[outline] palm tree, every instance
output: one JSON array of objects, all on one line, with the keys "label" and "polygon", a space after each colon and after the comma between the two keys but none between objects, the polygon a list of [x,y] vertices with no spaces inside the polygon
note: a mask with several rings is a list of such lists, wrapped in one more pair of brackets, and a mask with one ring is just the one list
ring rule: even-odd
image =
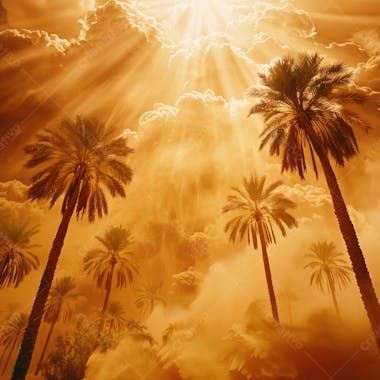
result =
[{"label": "palm tree", "polygon": [[352,270],[347,264],[343,254],[337,251],[335,244],[331,242],[324,241],[315,243],[310,247],[311,253],[307,254],[306,256],[309,261],[305,266],[305,268],[309,268],[313,270],[310,280],[310,284],[316,286],[320,291],[324,292],[326,289],[331,294],[335,310],[339,318],[341,317],[336,297],[336,291],[337,287],[342,289],[348,285],[350,281],[350,274]]},{"label": "palm tree", "polygon": [[88,252],[84,259],[84,271],[95,280],[98,288],[105,288],[105,296],[102,309],[103,316],[107,309],[114,280],[116,277],[116,287],[121,289],[127,285],[127,282],[132,283],[134,279],[134,275],[138,272],[137,266],[133,261],[132,253],[130,250],[132,242],[131,235],[129,231],[121,226],[119,227],[114,226],[107,230],[103,237],[95,237],[100,242],[102,247]]},{"label": "palm tree", "polygon": [[39,167],[41,169],[32,177],[32,183],[28,191],[28,195],[31,200],[50,200],[50,207],[54,206],[58,199],[63,196],[61,211],[62,219],[55,237],[29,319],[28,324],[17,361],[13,372],[12,380],[24,380],[28,369],[48,296],[52,283],[57,264],[72,216],[76,213],[77,218],[83,217],[86,212],[90,222],[94,222],[96,216],[101,217],[108,212],[105,190],[109,192],[112,197],[118,196],[125,197],[124,185],[130,182],[132,176],[131,169],[123,162],[132,150],[127,146],[126,137],[116,135],[116,129],[106,127],[103,123],[79,117],[75,119],[65,119],[57,130],[47,129],[38,136],[38,140],[35,144],[29,145],[24,149],[31,157],[25,165],[29,168]]},{"label": "palm tree", "polygon": [[279,295],[284,305],[287,309],[288,313],[288,320],[289,324],[293,324],[293,314],[292,310],[293,304],[299,300],[299,298],[292,288],[288,287],[282,289]]},{"label": "palm tree", "polygon": [[122,306],[119,302],[110,302],[104,315],[104,316],[100,322],[104,324],[104,328],[107,332],[109,336],[115,335],[119,335],[127,328],[128,324],[127,320],[125,318],[125,312]]},{"label": "palm tree", "polygon": [[266,186],[266,177],[252,176],[250,179],[244,178],[243,184],[243,188],[233,188],[234,194],[229,196],[227,205],[223,208],[223,212],[234,212],[238,214],[225,225],[225,231],[230,233],[230,241],[235,242],[236,238],[242,240],[247,238],[249,245],[253,245],[254,249],[258,249],[258,238],[260,242],[265,272],[271,305],[273,317],[276,321],[279,321],[278,311],[271,273],[267,249],[268,244],[277,242],[273,226],[277,226],[283,236],[286,236],[286,228],[292,228],[298,226],[294,217],[288,213],[288,208],[295,208],[295,203],[288,199],[278,191],[279,186],[283,184],[280,181],[274,182]]},{"label": "palm tree", "polygon": [[4,375],[8,366],[9,362],[16,347],[20,342],[24,333],[27,323],[28,318],[26,314],[22,313],[17,313],[13,315],[5,322],[0,331],[0,343],[6,347],[10,347],[8,355],[5,364],[3,368],[2,375]]},{"label": "palm tree", "polygon": [[166,305],[166,300],[163,294],[163,289],[164,285],[163,282],[153,281],[148,281],[143,283],[141,287],[137,291],[137,296],[135,302],[137,309],[144,314],[151,314],[153,311],[155,306],[159,304]]},{"label": "palm tree", "polygon": [[[19,308],[19,304],[16,302],[9,302],[6,309],[0,310],[0,313],[4,313],[6,315],[2,318],[2,322],[3,322],[7,321],[10,317],[16,313]],[[0,356],[0,368],[3,361],[7,352],[8,347],[6,344]]]},{"label": "palm tree", "polygon": [[248,94],[261,100],[252,107],[250,114],[260,114],[264,116],[265,127],[261,134],[262,140],[260,148],[270,144],[270,155],[282,156],[282,171],[297,171],[300,177],[304,178],[307,170],[308,156],[315,173],[318,177],[318,160],[323,171],[329,188],[340,229],[346,245],[361,294],[375,337],[380,353],[380,335],[376,334],[380,321],[380,309],[376,295],[358,239],[335,174],[330,161],[342,166],[359,151],[353,128],[353,126],[366,127],[362,119],[346,106],[347,103],[362,103],[364,98],[349,87],[352,82],[352,73],[347,71],[342,64],[328,64],[323,62],[323,58],[316,54],[311,55],[301,55],[295,59],[290,57],[281,58],[272,65],[268,71],[259,75],[261,87],[252,88]]},{"label": "palm tree", "polygon": [[42,351],[35,373],[35,376],[37,376],[41,368],[46,352],[47,348],[55,326],[62,316],[63,321],[67,321],[71,318],[73,311],[74,303],[78,297],[78,294],[73,292],[77,286],[73,277],[63,277],[56,280],[55,284],[52,288],[46,303],[44,314],[44,321],[50,324],[50,328],[45,342]]},{"label": "palm tree", "polygon": [[11,287],[17,288],[22,280],[33,270],[37,268],[39,264],[39,259],[31,250],[38,246],[31,243],[31,239],[38,231],[37,227],[31,225],[29,220],[20,220],[10,217],[3,217],[0,220],[0,288]]}]

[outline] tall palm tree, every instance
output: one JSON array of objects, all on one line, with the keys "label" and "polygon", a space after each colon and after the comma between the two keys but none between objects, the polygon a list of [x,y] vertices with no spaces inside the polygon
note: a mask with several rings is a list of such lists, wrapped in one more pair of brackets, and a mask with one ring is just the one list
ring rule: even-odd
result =
[{"label": "tall palm tree", "polygon": [[237,214],[225,225],[225,231],[230,233],[230,241],[235,242],[236,238],[242,240],[246,238],[249,245],[253,245],[254,249],[258,249],[258,241],[259,239],[262,253],[265,272],[273,317],[277,321],[279,321],[279,317],[275,293],[273,286],[267,247],[271,243],[276,243],[276,238],[273,226],[277,226],[283,236],[286,236],[286,228],[292,228],[297,226],[297,222],[293,216],[289,214],[288,209],[295,207],[295,203],[288,199],[277,190],[282,183],[280,181],[274,182],[266,186],[266,177],[252,176],[250,179],[244,178],[243,184],[243,188],[233,188],[234,194],[229,196],[227,205],[223,208],[223,212],[234,212]]},{"label": "tall palm tree", "polygon": [[0,221],[0,288],[9,287],[17,288],[22,280],[33,270],[37,268],[39,264],[39,259],[32,251],[37,245],[31,243],[31,239],[38,231],[37,227],[31,225],[28,219],[22,220],[10,217],[1,216]]},{"label": "tall palm tree", "polygon": [[120,226],[113,226],[105,232],[104,236],[95,238],[101,243],[101,248],[95,249],[88,252],[84,259],[84,271],[95,280],[98,288],[105,288],[105,296],[102,309],[102,314],[106,313],[114,280],[116,279],[116,287],[121,289],[134,280],[134,276],[138,271],[137,265],[134,263],[131,248],[132,240],[130,232],[126,229]]},{"label": "tall palm tree", "polygon": [[78,294],[73,292],[77,286],[73,277],[63,277],[56,280],[56,281],[52,288],[46,303],[44,314],[44,321],[50,324],[49,332],[46,338],[38,364],[34,375],[37,376],[40,370],[55,326],[62,316],[63,321],[68,321],[72,316],[74,304],[78,297]]},{"label": "tall palm tree", "polygon": [[366,100],[352,89],[352,73],[347,71],[342,64],[328,64],[323,62],[323,58],[316,54],[311,55],[301,55],[296,58],[284,57],[275,62],[268,71],[260,74],[260,87],[252,88],[248,94],[260,100],[252,108],[250,114],[260,114],[264,116],[265,127],[261,134],[262,140],[260,148],[270,144],[270,154],[282,157],[282,171],[297,171],[300,177],[304,179],[307,169],[307,155],[315,173],[318,177],[318,161],[324,173],[331,195],[335,212],[350,258],[361,294],[374,334],[380,353],[380,335],[375,333],[380,325],[380,309],[377,298],[357,236],[331,162],[343,167],[348,160],[359,153],[353,127],[367,127],[362,119],[350,109],[346,108],[347,103],[360,103]]},{"label": "tall palm tree", "polygon": [[2,375],[4,375],[7,369],[9,362],[16,347],[20,342],[24,333],[27,324],[28,316],[23,313],[16,313],[9,318],[4,324],[0,330],[0,341],[3,346],[10,348],[3,368]]},{"label": "tall palm tree", "polygon": [[309,261],[304,267],[313,270],[311,275],[310,282],[311,285],[315,285],[320,291],[324,292],[326,289],[331,294],[335,310],[339,318],[341,318],[341,316],[336,297],[336,292],[337,288],[341,289],[347,286],[350,281],[350,274],[352,270],[347,264],[343,254],[337,251],[335,244],[331,242],[324,241],[315,243],[310,247],[311,253],[307,254],[306,257]]},{"label": "tall palm tree", "polygon": [[59,128],[55,130],[47,129],[38,136],[38,140],[35,144],[29,145],[24,150],[31,156],[25,166],[29,168],[41,168],[32,178],[32,183],[28,191],[28,195],[31,200],[49,200],[52,208],[61,196],[63,196],[61,209],[62,218],[50,251],[48,259],[30,316],[21,348],[14,370],[12,380],[24,380],[29,366],[45,306],[52,283],[57,264],[72,216],[76,213],[77,218],[83,217],[86,212],[90,222],[94,222],[96,216],[101,217],[108,212],[105,190],[109,192],[112,197],[118,196],[125,197],[124,185],[130,182],[132,176],[131,169],[125,164],[125,159],[131,152],[125,137],[116,135],[116,129],[107,127],[99,121],[78,117],[74,119],[64,119]]}]

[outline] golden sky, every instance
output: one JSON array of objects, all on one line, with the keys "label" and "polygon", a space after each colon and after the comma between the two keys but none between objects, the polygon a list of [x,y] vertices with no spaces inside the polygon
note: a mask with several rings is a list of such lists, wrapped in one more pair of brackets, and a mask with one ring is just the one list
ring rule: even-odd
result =
[{"label": "golden sky", "polygon": [[[303,269],[303,256],[313,241],[332,240],[343,251],[344,245],[339,233],[327,188],[310,173],[304,182],[295,175],[280,175],[280,162],[257,150],[262,122],[259,117],[247,118],[250,103],[244,92],[257,81],[257,73],[267,68],[278,56],[300,52],[318,52],[331,61],[342,61],[353,71],[357,88],[370,98],[361,113],[373,127],[369,134],[357,131],[361,154],[337,171],[378,295],[380,291],[380,259],[378,254],[380,150],[380,9],[378,0],[274,0],[270,1],[226,0],[108,0],[2,0],[6,12],[0,34],[0,161],[0,209],[22,217],[29,217],[41,227],[37,238],[41,268],[29,276],[18,289],[4,291],[5,304],[11,299],[30,308],[59,219],[59,207],[49,210],[47,205],[29,202],[24,196],[32,174],[23,167],[26,158],[22,149],[42,128],[55,126],[63,116],[79,114],[97,117],[119,128],[135,151],[130,160],[135,176],[127,191],[127,199],[110,201],[110,215],[91,225],[85,220],[72,222],[56,275],[74,274],[80,279],[82,291],[92,299],[102,296],[81,272],[81,261],[86,251],[95,245],[95,236],[102,234],[107,227],[121,224],[129,227],[139,245],[146,276],[154,276],[156,266],[162,267],[162,281],[171,285],[176,258],[183,272],[190,270],[185,259],[180,259],[176,240],[202,234],[209,240],[208,263],[192,263],[202,280],[192,302],[184,307],[158,307],[146,322],[156,340],[172,323],[187,323],[207,313],[208,317],[197,338],[189,342],[172,342],[162,354],[180,367],[180,379],[227,379],[221,368],[214,364],[220,350],[203,352],[205,346],[217,346],[221,336],[227,336],[232,326],[238,329],[251,302],[266,298],[266,286],[259,256],[244,244],[234,247],[228,243],[222,229],[226,220],[221,211],[230,188],[240,184],[242,177],[256,170],[274,180],[281,176],[285,183],[283,191],[298,203],[296,213],[300,226],[271,249],[271,263],[276,287],[297,289],[298,299],[294,317],[303,327],[328,310],[329,300],[309,287],[308,276]],[[120,364],[120,356],[138,357],[126,339],[115,352],[91,358],[87,380],[128,379],[129,369]],[[369,333],[357,286],[353,284],[341,293],[342,311],[354,328]],[[132,316],[136,314],[132,288],[126,293],[115,292]],[[354,364],[337,379],[359,379],[360,366]],[[337,361],[350,356],[351,352],[346,346]],[[130,365],[138,372],[144,366],[136,360]],[[108,377],[117,364],[121,376]],[[95,312],[98,303],[89,301],[86,307]],[[318,336],[321,330],[316,326],[308,338]],[[226,293],[223,302],[214,302],[220,293]],[[177,344],[187,353],[179,356]],[[293,369],[279,368],[290,373]]]}]

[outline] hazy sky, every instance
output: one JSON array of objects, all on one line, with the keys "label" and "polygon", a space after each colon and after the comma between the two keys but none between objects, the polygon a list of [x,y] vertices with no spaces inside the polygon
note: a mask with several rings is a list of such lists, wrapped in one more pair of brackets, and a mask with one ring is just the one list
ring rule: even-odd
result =
[{"label": "hazy sky", "polygon": [[[231,284],[240,278],[242,287],[256,289],[254,296],[234,288],[224,303],[236,301],[236,314],[226,311],[225,303],[210,311],[211,318],[226,313],[220,329],[210,328],[200,341],[193,342],[197,353],[205,342],[214,342],[235,323],[240,323],[248,306],[253,300],[267,297],[264,276],[259,259],[246,246],[232,247],[223,234],[225,219],[220,212],[230,188],[239,184],[243,176],[257,171],[276,181],[280,176],[285,182],[284,191],[299,205],[295,213],[301,226],[271,249],[273,274],[278,290],[289,286],[298,290],[302,306],[294,316],[304,322],[314,312],[329,309],[329,300],[309,288],[307,273],[303,269],[303,256],[315,240],[333,240],[342,252],[344,245],[338,231],[327,189],[323,181],[318,181],[310,174],[303,183],[294,175],[281,175],[279,162],[258,150],[261,118],[246,118],[250,102],[245,96],[246,90],[255,83],[258,73],[280,55],[298,52],[318,52],[331,61],[342,61],[353,71],[357,89],[368,95],[369,101],[360,112],[373,127],[369,134],[357,130],[361,155],[337,172],[377,290],[380,293],[380,259],[378,253],[378,232],[380,225],[379,175],[380,43],[380,9],[378,0],[357,1],[353,0],[326,1],[286,0],[271,1],[217,0],[158,1],[154,0],[118,1],[42,0],[2,0],[7,12],[7,22],[0,33],[0,161],[0,210],[31,219],[42,227],[36,239],[41,245],[38,254],[42,263],[40,270],[30,275],[18,289],[4,292],[4,297],[30,306],[59,220],[59,206],[49,211],[45,204],[29,203],[24,194],[32,174],[22,166],[26,159],[22,149],[44,127],[54,127],[63,116],[81,114],[101,118],[129,136],[129,144],[136,150],[129,162],[135,174],[125,200],[110,200],[110,216],[91,225],[84,221],[73,222],[59,264],[58,275],[74,272],[80,280],[85,293],[92,296],[99,294],[85,278],[81,270],[81,261],[85,252],[95,244],[94,237],[113,224],[129,226],[138,243],[149,245],[154,239],[152,225],[156,223],[160,237],[166,227],[175,236],[188,237],[201,232],[210,240],[209,262],[198,268],[203,282],[193,304],[180,312],[161,309],[155,311],[148,323],[158,339],[170,323],[201,315],[210,301],[232,277]],[[342,309],[355,324],[365,320],[358,290],[353,285],[342,293]],[[178,254],[178,248],[170,237],[148,258],[147,273],[157,265],[170,266],[170,257]],[[195,374],[187,365],[195,358],[183,358],[183,373],[195,380],[208,379],[210,374]],[[137,313],[133,305],[133,288],[128,297],[118,293],[132,313]],[[93,374],[98,372],[97,364],[105,360],[111,368],[115,360],[112,356],[94,360]],[[128,344],[124,341],[120,353],[128,352]],[[99,375],[88,380],[104,380],[106,375]],[[207,364],[215,359],[206,355]]]}]

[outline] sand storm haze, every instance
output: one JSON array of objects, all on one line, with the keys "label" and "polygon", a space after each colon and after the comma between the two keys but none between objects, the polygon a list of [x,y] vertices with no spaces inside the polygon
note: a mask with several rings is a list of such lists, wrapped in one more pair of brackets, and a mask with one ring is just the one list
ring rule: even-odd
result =
[{"label": "sand storm haze", "polygon": [[93,380],[378,380],[380,376],[380,309],[375,295],[380,292],[380,260],[377,253],[379,223],[380,133],[378,127],[380,104],[380,13],[377,1],[235,0],[69,0],[1,0],[0,5],[0,264],[0,379]]}]

